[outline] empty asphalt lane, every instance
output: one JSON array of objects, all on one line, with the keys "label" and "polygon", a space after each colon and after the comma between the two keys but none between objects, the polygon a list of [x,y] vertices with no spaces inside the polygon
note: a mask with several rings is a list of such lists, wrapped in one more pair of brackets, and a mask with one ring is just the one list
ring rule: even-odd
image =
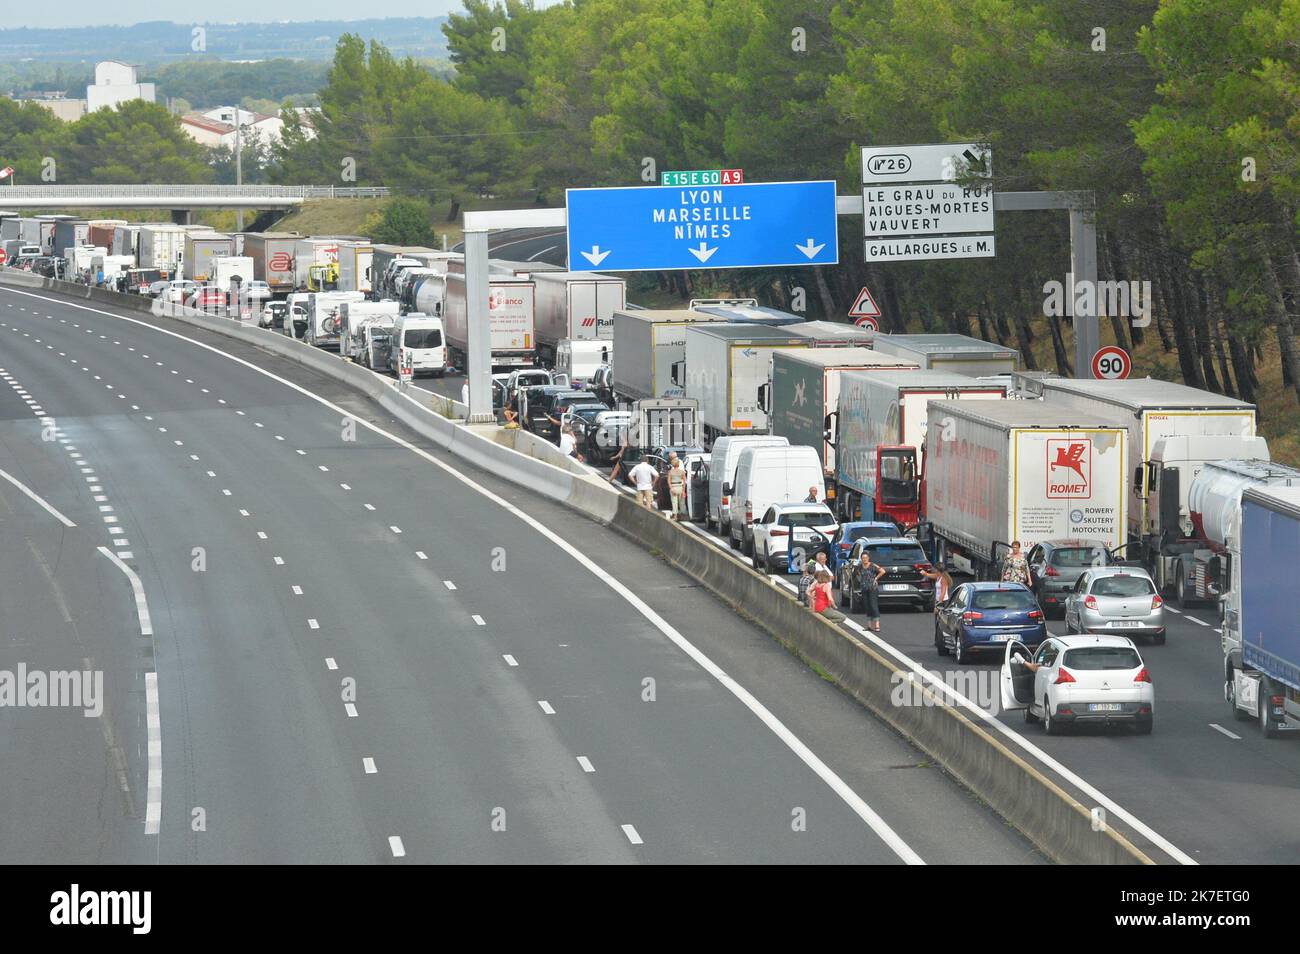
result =
[{"label": "empty asphalt lane", "polygon": [[[73,378],[132,380],[125,400],[137,435],[95,448],[101,459],[129,444],[135,466],[121,475],[140,498],[177,498],[176,507],[140,508],[138,536],[154,550],[173,550],[155,569],[200,615],[242,597],[263,621],[229,620],[261,633],[240,646],[250,666],[275,641],[306,679],[316,646],[293,634],[287,601],[318,599],[316,636],[322,672],[357,672],[355,718],[318,684],[300,693],[325,711],[320,745],[378,785],[328,797],[365,818],[368,848],[398,823],[407,859],[424,860],[452,843],[467,855],[515,859],[772,860],[889,860],[896,856],[772,733],[577,562],[524,522],[425,461],[362,428],[348,438],[345,420],[288,388],[184,342],[58,303],[35,320],[85,337],[91,369]],[[198,594],[173,562],[198,531],[249,562],[220,592]],[[310,565],[314,575],[262,596],[260,585],[272,566],[248,555],[264,545],[289,566]],[[222,694],[194,687],[221,669],[224,681],[238,681],[238,665],[184,669],[185,692]],[[248,520],[267,527],[241,545],[223,538]],[[55,411],[96,416],[96,391],[88,384],[84,405]],[[932,818],[893,818],[900,831],[934,829]],[[286,732],[268,713],[240,731]],[[495,547],[503,548],[508,567],[497,580],[490,560]],[[642,699],[648,677],[673,705]],[[179,536],[185,512],[212,513]],[[168,719],[167,666],[160,665],[166,730]],[[1014,840],[990,851],[1024,854],[1024,844]],[[712,601],[699,599],[730,627],[737,624]],[[353,729],[363,723],[376,734],[356,744]],[[983,811],[956,794],[953,801],[975,817]],[[873,726],[883,747],[899,748],[897,740]],[[439,829],[432,819],[439,812],[459,821]],[[215,702],[204,713],[204,722],[222,719]],[[493,831],[499,808],[506,831]],[[210,631],[195,644],[224,638]],[[809,822],[801,833],[796,808]]]}]

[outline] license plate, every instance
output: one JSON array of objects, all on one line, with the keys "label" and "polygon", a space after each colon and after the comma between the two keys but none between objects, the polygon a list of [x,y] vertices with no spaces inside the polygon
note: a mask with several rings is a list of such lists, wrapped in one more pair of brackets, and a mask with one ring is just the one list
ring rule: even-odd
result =
[{"label": "license plate", "polygon": [[899,591],[904,591],[910,588],[907,584],[885,584],[880,588],[884,591],[894,592]]},{"label": "license plate", "polygon": [[1116,712],[1121,711],[1122,707],[1120,703],[1094,703],[1089,705],[1089,711],[1096,712]]},{"label": "license plate", "polygon": [[1142,624],[1138,621],[1134,621],[1120,620],[1118,621],[1113,621],[1109,624],[1113,627],[1130,628],[1138,627]]},{"label": "license plate", "polygon": [[1004,633],[1002,634],[996,634],[990,637],[990,641],[1004,643],[1012,640],[1016,638],[1014,634],[1008,634]]}]

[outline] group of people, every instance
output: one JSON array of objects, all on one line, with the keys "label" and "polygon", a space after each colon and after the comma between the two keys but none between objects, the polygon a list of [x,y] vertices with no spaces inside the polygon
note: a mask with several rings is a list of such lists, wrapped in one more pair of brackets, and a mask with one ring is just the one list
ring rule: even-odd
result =
[{"label": "group of people", "polygon": [[[670,500],[670,518],[679,522],[688,517],[686,510],[687,474],[682,461],[675,452],[669,451],[668,467],[661,478],[666,482]],[[660,477],[658,470],[647,460],[643,459],[630,469],[629,476],[633,482],[639,502],[648,509],[657,510],[655,498],[655,486]],[[617,475],[617,468],[609,479],[613,482]]]},{"label": "group of people", "polygon": [[[832,591],[834,575],[829,566],[825,552],[820,552],[804,565],[798,587],[798,599],[816,613],[833,622],[844,621],[845,615],[834,608]],[[865,549],[861,553],[858,577],[858,596],[868,616],[868,628],[878,633],[881,629],[879,593],[881,580],[887,572],[884,566],[874,563],[869,550]],[[953,580],[945,565],[939,564],[921,571],[924,577],[934,581],[934,596],[936,606],[947,599],[952,590]]]}]

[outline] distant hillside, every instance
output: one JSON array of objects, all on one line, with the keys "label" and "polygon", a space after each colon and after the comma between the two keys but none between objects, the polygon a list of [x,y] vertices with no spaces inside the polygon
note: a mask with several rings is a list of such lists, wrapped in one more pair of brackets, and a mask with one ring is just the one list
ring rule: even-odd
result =
[{"label": "distant hillside", "polygon": [[[348,21],[328,20],[302,22],[202,24],[206,32],[206,54],[225,60],[268,59],[282,57],[329,60],[339,35],[349,32],[380,41],[396,55],[443,60],[447,52],[441,28],[447,17],[393,18]],[[71,62],[116,59],[138,64],[173,62],[197,55],[193,48],[193,25],[158,21],[123,26],[103,26],[42,29],[26,28],[0,29],[0,64],[25,60]]]}]

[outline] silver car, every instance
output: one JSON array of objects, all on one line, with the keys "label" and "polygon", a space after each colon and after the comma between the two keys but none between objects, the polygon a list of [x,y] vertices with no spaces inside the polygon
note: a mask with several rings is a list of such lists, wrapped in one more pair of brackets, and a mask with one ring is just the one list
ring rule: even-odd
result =
[{"label": "silver car", "polygon": [[1141,568],[1113,566],[1091,568],[1080,575],[1065,603],[1064,617],[1068,634],[1108,634],[1150,638],[1157,644],[1164,644],[1166,637],[1163,603],[1150,576]]}]

